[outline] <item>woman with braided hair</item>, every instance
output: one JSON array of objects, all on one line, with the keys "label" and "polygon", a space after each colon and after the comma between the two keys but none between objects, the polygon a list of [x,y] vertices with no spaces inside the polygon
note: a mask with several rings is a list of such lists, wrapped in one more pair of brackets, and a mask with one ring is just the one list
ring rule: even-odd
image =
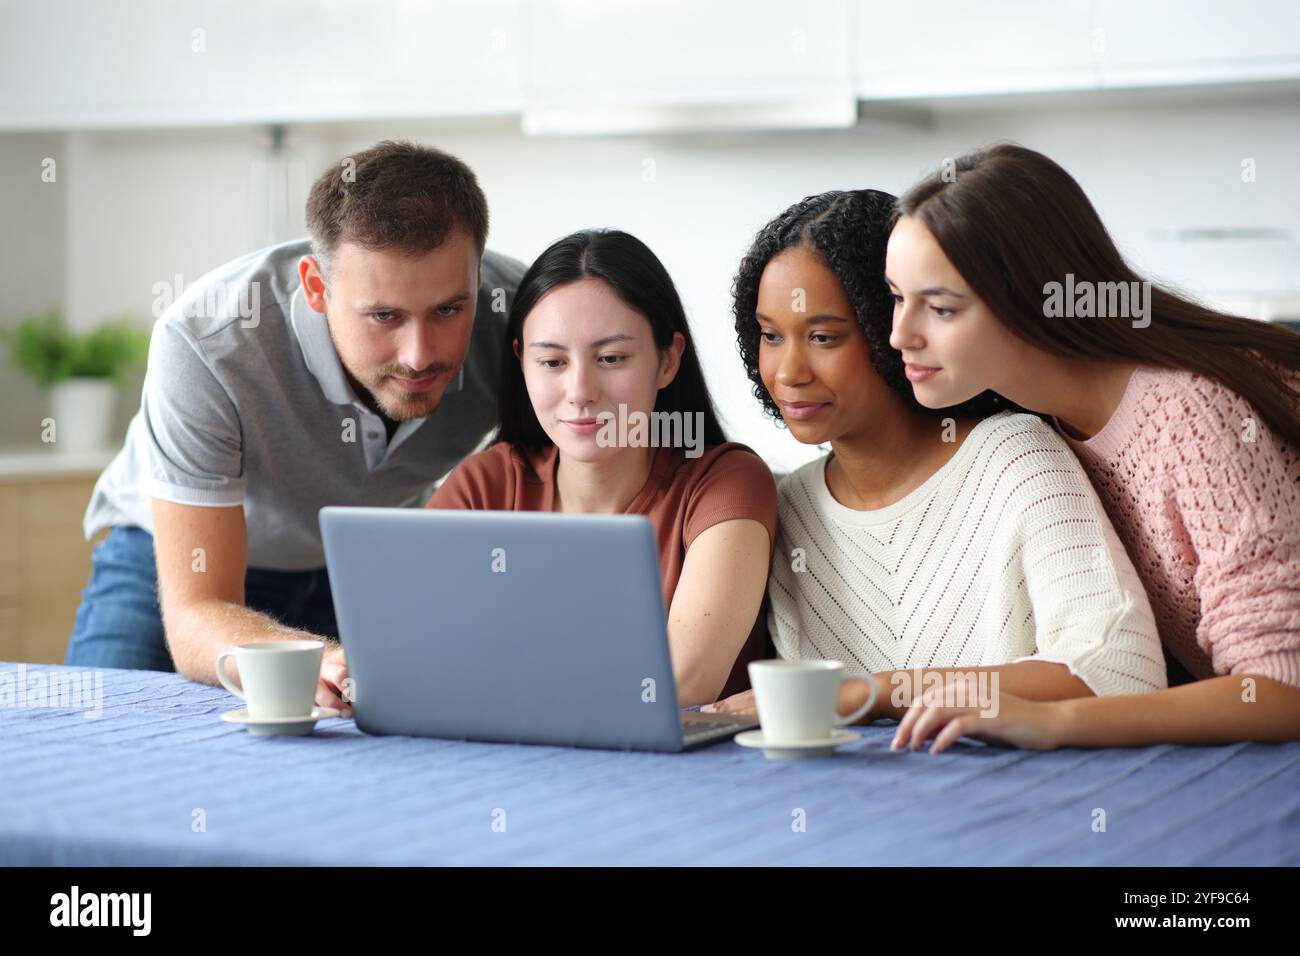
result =
[{"label": "woman with braided hair", "polygon": [[[779,529],[769,582],[769,629],[781,657],[842,659],[858,679],[845,681],[838,706],[842,714],[864,704],[875,681],[878,701],[864,719],[901,716],[911,700],[945,681],[970,678],[1006,691],[1034,701],[1137,693],[1165,688],[1166,672],[1152,614],[1139,580],[1079,462],[1047,423],[985,393],[957,407],[935,412],[917,403],[898,352],[889,346],[893,301],[883,270],[895,197],[876,190],[860,190],[811,196],[779,215],[758,233],[734,282],[734,316],[740,351],[758,401],[802,443],[830,446],[830,452],[784,479],[779,488]],[[754,712],[752,691],[715,704],[719,712]]]}]

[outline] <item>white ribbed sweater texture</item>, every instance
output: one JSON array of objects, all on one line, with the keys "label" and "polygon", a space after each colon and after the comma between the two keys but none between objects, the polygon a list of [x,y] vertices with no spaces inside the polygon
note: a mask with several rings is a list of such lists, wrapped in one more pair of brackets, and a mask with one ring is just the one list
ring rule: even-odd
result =
[{"label": "white ribbed sweater texture", "polygon": [[1063,440],[1042,419],[1005,411],[977,423],[948,463],[911,493],[885,508],[860,512],[837,502],[825,482],[826,456],[787,476],[778,489],[780,526],[770,582],[769,627],[779,653],[786,659],[841,659],[854,674],[927,667],[980,667],[1032,659],[1063,663],[1098,695],[1142,693],[1166,687],[1166,670],[1156,626],[1143,587],[1084,470]]}]

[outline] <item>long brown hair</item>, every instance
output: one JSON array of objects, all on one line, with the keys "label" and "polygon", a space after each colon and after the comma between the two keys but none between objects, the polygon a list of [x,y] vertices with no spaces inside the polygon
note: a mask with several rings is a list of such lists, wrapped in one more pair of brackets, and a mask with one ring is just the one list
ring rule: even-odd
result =
[{"label": "long brown hair", "polygon": [[1124,260],[1089,199],[1072,176],[1047,156],[1019,145],[998,144],[966,154],[913,186],[898,202],[896,216],[913,216],[927,227],[951,263],[992,312],[1016,336],[1051,355],[1084,360],[1122,360],[1183,370],[1214,379],[1249,401],[1267,425],[1292,447],[1300,448],[1300,394],[1292,374],[1300,369],[1300,335],[1282,326],[1219,312],[1155,283],[1150,283],[1149,324],[1136,328],[1128,317],[1064,320],[1045,317],[1045,294],[1049,283],[1065,283],[1071,273],[1075,283],[1145,282]]}]

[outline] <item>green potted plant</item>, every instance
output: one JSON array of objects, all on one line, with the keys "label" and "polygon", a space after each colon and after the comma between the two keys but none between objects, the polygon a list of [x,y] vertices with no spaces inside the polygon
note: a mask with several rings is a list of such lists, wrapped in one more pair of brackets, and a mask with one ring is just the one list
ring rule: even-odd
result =
[{"label": "green potted plant", "polygon": [[143,364],[147,356],[149,336],[125,316],[82,334],[68,330],[60,309],[53,307],[43,312],[23,317],[13,328],[5,331],[2,338],[8,345],[11,364],[50,390],[51,417],[42,422],[42,440],[63,452],[101,451],[109,446],[118,386],[132,369]]}]

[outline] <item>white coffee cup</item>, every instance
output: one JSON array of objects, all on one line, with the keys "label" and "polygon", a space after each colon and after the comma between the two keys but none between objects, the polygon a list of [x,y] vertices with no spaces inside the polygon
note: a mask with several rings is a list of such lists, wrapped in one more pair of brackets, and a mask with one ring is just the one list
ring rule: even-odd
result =
[{"label": "white coffee cup", "polygon": [[837,711],[839,688],[850,677],[842,662],[826,660],[767,660],[751,662],[748,669],[765,743],[800,743],[828,739],[834,727],[851,723],[868,713],[876,700],[877,689],[874,681],[869,680],[870,694],[866,703],[851,714],[841,717]]},{"label": "white coffee cup", "polygon": [[[249,718],[255,719],[307,717],[313,710],[323,655],[324,642],[316,640],[257,641],[220,652],[216,660],[216,675],[227,690],[246,701]],[[225,660],[233,656],[237,661],[242,688],[234,684],[225,672]]]}]

